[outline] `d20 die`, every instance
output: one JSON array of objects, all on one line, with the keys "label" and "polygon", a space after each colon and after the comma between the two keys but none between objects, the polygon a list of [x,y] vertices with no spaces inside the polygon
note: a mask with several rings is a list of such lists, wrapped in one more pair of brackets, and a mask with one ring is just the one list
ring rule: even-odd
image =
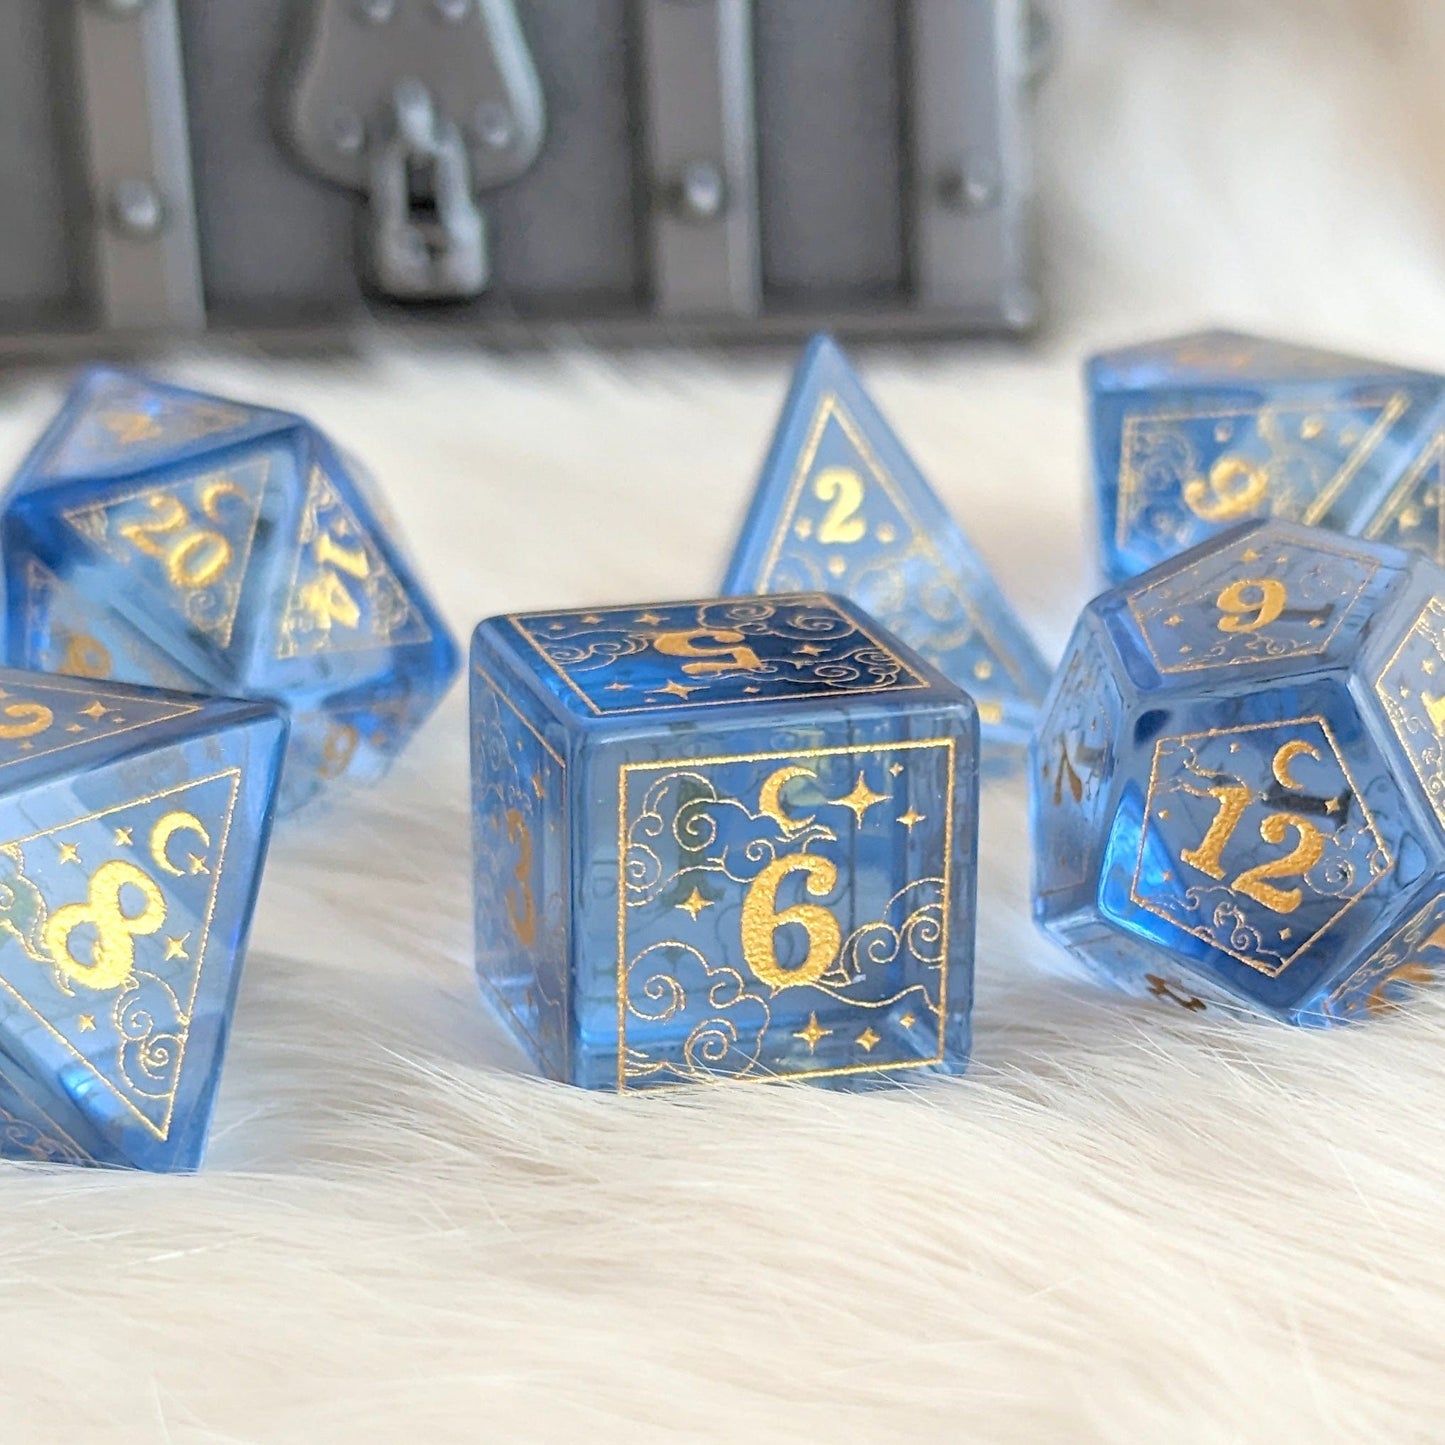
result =
[{"label": "d20 die", "polygon": [[960,1070],[968,1052],[974,919],[977,715],[969,698],[842,599],[806,594],[501,617],[484,622],[473,637],[471,686],[477,963],[484,988],[546,1074],[584,1086],[624,1090],[696,1080],[807,1078],[847,1082],[921,1068]]},{"label": "d20 die", "polygon": [[201,1160],[269,831],[287,732],[284,712],[271,704],[205,698],[0,669],[0,1156],[164,1170],[195,1168]]},{"label": "d20 die", "polygon": [[1209,332],[1096,355],[1088,365],[1093,458],[1105,569],[1114,580],[1124,580],[1248,519],[1272,516],[1351,533],[1416,550],[1445,563],[1445,378],[1230,332]]},{"label": "d20 die", "polygon": [[317,430],[297,416],[214,399],[124,372],[99,369],[82,376],[61,413],[21,468],[5,499],[0,534],[8,582],[4,659],[15,666],[233,696],[277,698],[293,713],[292,741],[283,788],[283,808],[295,807],[329,779],[374,780],[433,708],[457,669],[457,649],[437,611],[405,563],[356,474]]},{"label": "d20 die", "polygon": [[821,590],[843,594],[868,611],[976,699],[988,756],[1005,762],[1025,747],[1048,683],[1049,671],[984,564],[867,393],[844,353],[830,337],[817,336],[800,361],[723,587],[725,593]]},{"label": "d20 die", "polygon": [[1420,555],[1278,521],[1236,530],[1096,599],[1083,613],[1055,682],[1033,748],[1030,772],[1036,918],[1098,975],[1128,990],[1198,1009],[1231,999],[1294,1023],[1319,1024],[1379,1011],[1445,964],[1445,573]]}]

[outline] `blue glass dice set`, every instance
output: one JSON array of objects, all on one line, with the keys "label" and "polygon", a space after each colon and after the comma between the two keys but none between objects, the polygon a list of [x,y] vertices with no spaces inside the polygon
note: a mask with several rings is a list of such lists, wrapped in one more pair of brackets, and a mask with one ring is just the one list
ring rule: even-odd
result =
[{"label": "blue glass dice set", "polygon": [[[1028,758],[1036,918],[1090,970],[1114,986],[1188,1009],[1249,1009],[1301,1025],[1356,1020],[1391,1006],[1445,962],[1445,571],[1445,379],[1221,332],[1098,356],[1088,367],[1104,563],[1119,585],[1087,607],[1053,679],[980,560],[829,338],[816,339],[801,362],[720,597],[491,618],[475,630],[470,669],[476,959],[483,990],[544,1074],[582,1086],[622,1091],[690,1081],[808,1079],[850,1086],[964,1067],[970,1043],[979,774]],[[11,485],[0,518],[6,585],[0,715],[0,1155],[171,1170],[199,1164],[272,820],[336,781],[376,778],[438,703],[458,670],[457,648],[359,470],[303,420],[101,368],[84,376]]]}]

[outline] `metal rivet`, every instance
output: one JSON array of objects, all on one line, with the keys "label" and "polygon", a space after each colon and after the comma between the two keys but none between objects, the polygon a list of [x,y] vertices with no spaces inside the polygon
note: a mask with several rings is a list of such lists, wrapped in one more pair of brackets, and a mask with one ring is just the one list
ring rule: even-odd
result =
[{"label": "metal rivet", "polygon": [[147,239],[156,235],[162,228],[164,221],[164,207],[159,193],[153,183],[143,180],[129,179],[117,182],[111,189],[109,200],[109,214],[112,225],[121,233],[135,239]]},{"label": "metal rivet", "polygon": [[474,114],[473,127],[476,137],[484,144],[493,150],[502,150],[511,145],[515,137],[515,126],[509,109],[501,102],[489,102],[478,106]]},{"label": "metal rivet", "polygon": [[470,9],[470,0],[433,0],[434,9],[443,20],[449,23],[458,23],[465,19]]},{"label": "metal rivet", "polygon": [[359,153],[365,142],[365,126],[360,117],[353,111],[341,109],[333,114],[330,124],[330,133],[333,144],[337,151],[349,155]]},{"label": "metal rivet", "polygon": [[717,164],[710,161],[693,161],[684,166],[676,189],[675,207],[679,214],[688,219],[700,221],[712,220],[721,215],[727,205],[727,189],[725,177]]},{"label": "metal rivet", "polygon": [[395,13],[395,0],[356,0],[356,10],[360,18],[366,23],[380,25],[390,22]]},{"label": "metal rivet", "polygon": [[128,18],[138,14],[148,5],[149,0],[93,0],[94,7],[114,17]]}]

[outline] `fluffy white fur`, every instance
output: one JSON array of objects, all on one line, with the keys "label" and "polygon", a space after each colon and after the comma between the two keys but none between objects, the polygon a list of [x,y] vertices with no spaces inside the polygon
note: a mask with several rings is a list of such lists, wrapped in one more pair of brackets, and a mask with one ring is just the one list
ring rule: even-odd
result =
[{"label": "fluffy white fur", "polygon": [[[273,851],[206,1172],[192,1179],[0,1168],[0,1437],[7,1442],[724,1441],[1411,1441],[1441,1438],[1445,1364],[1445,1012],[1435,999],[1369,1028],[1324,1037],[1122,1002],[1047,972],[1059,959],[1028,922],[1022,790],[990,789],[983,820],[976,1062],[969,1078],[870,1096],[749,1087],[639,1099],[590,1096],[530,1078],[478,1002],[470,973],[464,701],[456,694],[385,785],[285,826]],[[1052,652],[1094,585],[1077,364],[1089,347],[1217,318],[1445,366],[1445,15],[1426,0],[1069,0],[1037,122],[1052,326],[1035,344],[870,355],[865,370],[883,403]],[[311,413],[381,476],[459,633],[495,609],[695,595],[718,577],[785,384],[789,358],[437,355],[381,343],[364,361],[277,363],[213,353],[172,357],[174,375]],[[58,397],[55,378],[18,377],[0,401],[0,461],[17,457]]]}]

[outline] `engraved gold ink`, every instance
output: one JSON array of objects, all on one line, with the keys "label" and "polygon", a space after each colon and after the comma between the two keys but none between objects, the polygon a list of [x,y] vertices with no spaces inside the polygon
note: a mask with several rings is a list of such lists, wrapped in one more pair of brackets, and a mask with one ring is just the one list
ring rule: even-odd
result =
[{"label": "engraved gold ink", "polygon": [[[102,864],[91,877],[87,902],[66,905],[52,913],[43,934],[46,950],[67,980],[97,992],[117,989],[131,976],[135,963],[135,937],[156,933],[166,920],[166,903],[161,889],[147,873],[122,859]],[[96,935],[89,963],[79,960],[71,950],[72,934],[82,926],[88,926]],[[144,902],[135,914],[125,912],[121,895],[127,887],[136,891]]]},{"label": "engraved gold ink", "polygon": [[[1217,623],[1218,630],[1228,632],[1254,632],[1278,620],[1287,602],[1287,590],[1284,584],[1275,579],[1243,579],[1232,583],[1220,592],[1215,604],[1222,614]],[[1244,615],[1253,612],[1252,618]]]},{"label": "engraved gold ink", "polygon": [[[778,911],[775,898],[780,882],[791,873],[802,872],[806,891],[814,897],[824,897],[838,885],[838,868],[829,858],[806,854],[792,854],[774,859],[752,882],[742,903],[741,938],[744,959],[758,980],[776,992],[788,987],[816,983],[836,961],[843,935],[836,917],[827,908],[815,903],[803,903]],[[791,923],[804,929],[809,943],[806,959],[797,967],[784,967],[778,960],[774,940],[776,930]]]},{"label": "engraved gold ink", "polygon": [[529,947],[535,942],[537,925],[535,901],[531,892],[530,877],[533,864],[531,835],[524,818],[516,808],[510,808],[505,814],[507,840],[518,848],[519,856],[514,873],[515,887],[507,894],[507,911],[518,941]]},{"label": "engraved gold ink", "polygon": [[864,490],[862,479],[851,468],[834,466],[820,471],[813,481],[813,493],[820,501],[833,503],[818,525],[817,540],[824,545],[846,545],[862,540],[867,534],[866,524],[856,516],[863,500]]},{"label": "engraved gold ink", "polygon": [[183,876],[184,870],[174,864],[168,853],[168,846],[172,837],[178,832],[189,831],[197,836],[205,848],[209,848],[211,839],[200,819],[190,812],[181,809],[165,813],[153,826],[149,841],[151,855],[161,870],[174,876]]},{"label": "engraved gold ink", "polygon": [[[755,652],[747,646],[745,634],[738,631],[697,628],[685,630],[658,633],[652,638],[654,649],[666,656],[684,659],[680,670],[690,676],[703,676],[735,670],[762,671],[763,665]],[[704,641],[719,645],[711,647],[702,647],[697,644]]]},{"label": "engraved gold ink", "polygon": [[1239,456],[1225,455],[1212,464],[1207,482],[1194,476],[1185,481],[1182,492],[1185,503],[1201,519],[1217,523],[1240,519],[1252,515],[1265,500],[1269,486],[1269,471],[1267,466],[1254,465]]}]

